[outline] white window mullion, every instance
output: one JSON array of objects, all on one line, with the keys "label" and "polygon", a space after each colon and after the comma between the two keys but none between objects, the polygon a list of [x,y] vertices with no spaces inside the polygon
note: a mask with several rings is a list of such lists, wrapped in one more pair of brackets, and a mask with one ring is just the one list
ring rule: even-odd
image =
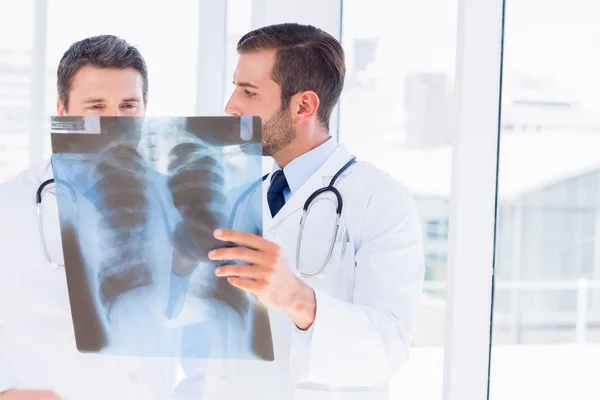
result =
[{"label": "white window mullion", "polygon": [[503,22],[503,0],[459,0],[456,68],[455,117],[456,136],[454,141],[450,233],[450,249],[447,300],[444,379],[444,400],[479,400],[487,398],[489,362],[492,287],[495,240],[495,229],[498,143]]},{"label": "white window mullion", "polygon": [[46,69],[47,26],[48,4],[47,0],[35,0],[33,6],[34,15],[32,28],[34,33],[32,46],[31,81],[31,85],[29,137],[29,165],[37,163],[43,158],[44,150],[45,138],[49,137],[49,132],[46,131],[46,111],[45,107]]},{"label": "white window mullion", "polygon": [[199,25],[196,103],[196,115],[224,115],[223,99],[224,95],[224,85],[226,66],[226,58],[227,0],[199,0]]}]

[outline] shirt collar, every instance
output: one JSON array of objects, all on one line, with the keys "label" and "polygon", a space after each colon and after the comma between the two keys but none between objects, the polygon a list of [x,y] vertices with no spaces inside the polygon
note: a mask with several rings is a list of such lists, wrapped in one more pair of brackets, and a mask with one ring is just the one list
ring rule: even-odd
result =
[{"label": "shirt collar", "polygon": [[[284,174],[292,195],[321,167],[337,147],[337,141],[332,137],[331,137],[319,146],[296,158],[283,168]],[[275,161],[272,172],[282,169]]]}]

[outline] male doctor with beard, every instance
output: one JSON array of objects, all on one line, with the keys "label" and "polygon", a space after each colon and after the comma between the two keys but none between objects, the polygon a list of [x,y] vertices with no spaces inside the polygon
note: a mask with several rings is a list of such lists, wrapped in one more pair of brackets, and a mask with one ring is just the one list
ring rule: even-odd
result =
[{"label": "male doctor with beard", "polygon": [[[263,154],[274,159],[273,169],[263,182],[262,191],[256,190],[247,196],[264,196],[261,201],[246,204],[262,204],[263,237],[236,230],[215,230],[215,237],[224,242],[237,243],[239,247],[223,247],[209,253],[211,260],[235,260],[243,262],[218,268],[214,273],[232,285],[254,295],[269,310],[275,355],[275,362],[248,360],[211,360],[206,367],[188,359],[188,372],[196,369],[206,384],[203,399],[285,400],[289,399],[334,400],[381,400],[389,398],[388,385],[391,377],[406,363],[413,334],[424,274],[420,224],[415,203],[406,188],[382,171],[364,161],[353,162],[353,156],[329,134],[329,119],[342,91],[345,73],[344,53],[338,41],[315,27],[297,24],[279,24],[258,29],[243,36],[238,43],[239,60],[233,79],[235,89],[225,109],[229,115],[259,115],[262,119]],[[244,209],[245,201],[241,201],[238,214],[251,215],[261,210]],[[313,196],[333,181],[339,197],[330,190]],[[341,211],[339,230],[335,233],[336,211]]]}]

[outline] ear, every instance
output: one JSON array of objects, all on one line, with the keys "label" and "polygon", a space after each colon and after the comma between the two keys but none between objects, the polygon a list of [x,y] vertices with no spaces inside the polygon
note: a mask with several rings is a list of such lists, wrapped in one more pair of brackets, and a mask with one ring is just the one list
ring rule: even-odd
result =
[{"label": "ear", "polygon": [[59,96],[59,98],[57,98],[57,103],[56,108],[57,106],[57,112],[58,116],[67,116],[68,114],[63,102],[62,101]]},{"label": "ear", "polygon": [[305,91],[299,93],[292,97],[291,105],[292,109],[292,121],[299,125],[310,120],[314,117],[316,117],[320,102],[318,95],[313,91]]}]

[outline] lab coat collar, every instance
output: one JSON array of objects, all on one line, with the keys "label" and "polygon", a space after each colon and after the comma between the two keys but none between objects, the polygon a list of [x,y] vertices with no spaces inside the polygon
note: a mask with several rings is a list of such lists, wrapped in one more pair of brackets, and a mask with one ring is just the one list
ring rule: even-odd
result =
[{"label": "lab coat collar", "polygon": [[[305,153],[289,162],[283,169],[291,194],[296,193],[299,188],[322,166],[336,148],[338,143],[334,137],[329,137],[326,141],[317,147]],[[275,160],[271,173],[282,169]]]},{"label": "lab coat collar", "polygon": [[43,160],[39,163],[33,167],[33,173],[38,180],[40,184],[49,179],[51,179],[54,177],[50,158],[48,158]]},{"label": "lab coat collar", "polygon": [[288,200],[274,218],[271,217],[266,199],[266,195],[272,172],[269,175],[263,184],[263,217],[265,229],[270,229],[295,212],[301,209],[310,195],[317,190],[329,184],[334,175],[350,160],[351,155],[343,144],[338,144],[336,148],[325,162]]}]

